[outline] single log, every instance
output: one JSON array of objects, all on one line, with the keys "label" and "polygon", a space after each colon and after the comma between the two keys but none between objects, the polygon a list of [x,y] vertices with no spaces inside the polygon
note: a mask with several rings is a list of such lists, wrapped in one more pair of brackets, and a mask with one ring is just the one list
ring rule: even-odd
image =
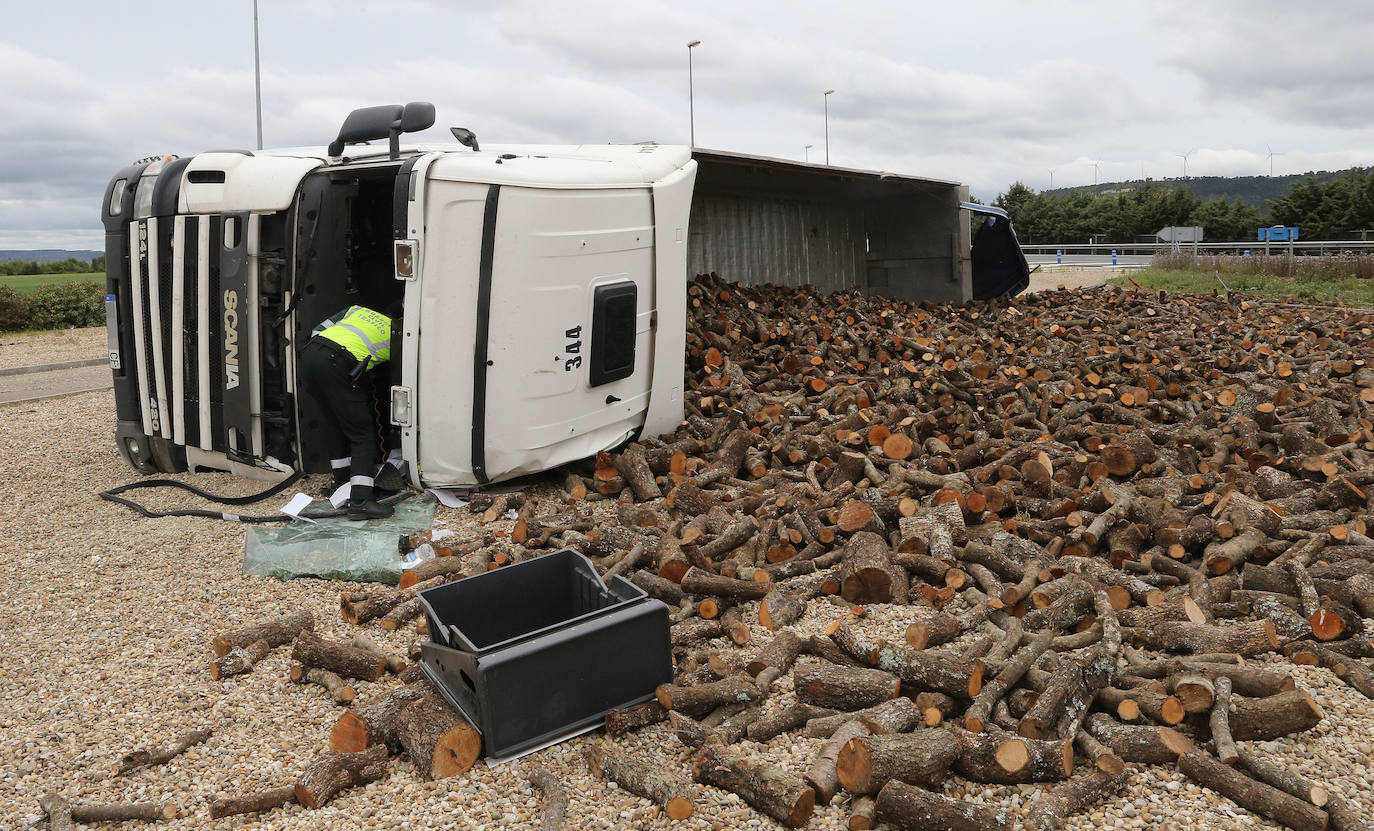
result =
[{"label": "single log", "polygon": [[742,646],[751,640],[751,633],[748,626],[743,621],[740,606],[731,606],[721,613],[719,618],[722,632],[737,646]]},{"label": "single log", "polygon": [[429,695],[404,707],[397,716],[394,723],[397,740],[421,776],[427,780],[461,775],[469,770],[480,756],[482,742],[480,733],[438,695]]},{"label": "single log", "polygon": [[870,731],[861,721],[851,720],[839,728],[822,746],[814,758],[804,778],[815,792],[817,801],[822,805],[828,805],[837,791],[838,783],[836,766],[839,753],[850,740],[870,735]]},{"label": "single log", "polygon": [[822,635],[812,635],[804,643],[804,651],[831,663],[847,666],[869,666],[870,662],[866,660],[861,661],[839,646],[832,638]]},{"label": "single log", "polygon": [[1148,649],[1192,653],[1220,653],[1229,652],[1248,657],[1276,650],[1278,646],[1277,632],[1273,620],[1265,619],[1241,624],[1222,626],[1176,621],[1161,622],[1153,629],[1123,628],[1123,637],[1126,641]]},{"label": "single log", "polygon": [[1128,776],[1123,772],[1110,773],[1099,770],[1071,778],[1068,782],[1049,790],[1043,789],[1024,820],[1025,827],[1031,831],[1058,831],[1063,825],[1067,817],[1114,796],[1125,786]]},{"label": "single log", "polygon": [[695,812],[690,788],[671,774],[665,760],[614,748],[609,745],[599,744],[585,749],[584,755],[593,774],[599,778],[609,779],[630,792],[655,802],[674,820],[686,819]]},{"label": "single log", "polygon": [[1216,683],[1208,676],[1195,672],[1185,672],[1169,678],[1166,684],[1171,693],[1183,706],[1186,713],[1190,715],[1209,712],[1213,709],[1217,694]]},{"label": "single log", "polygon": [[802,650],[802,640],[793,629],[782,629],[745,665],[745,671],[752,676],[756,676],[769,667],[777,668],[783,673],[789,672]]},{"label": "single log", "polygon": [[854,800],[850,808],[850,813],[847,823],[848,831],[869,831],[873,828],[876,821],[876,802],[872,797],[864,796]]},{"label": "single log", "polygon": [[1324,716],[1323,711],[1305,690],[1295,690],[1264,698],[1233,699],[1229,719],[1231,734],[1236,741],[1269,740],[1294,733],[1303,732],[1316,726]]},{"label": "single log", "polygon": [[[679,605],[685,594],[678,583],[660,576],[652,571],[645,569],[632,573],[630,581],[643,590],[650,596],[660,600],[671,606]],[[686,572],[687,566],[683,565],[682,574]]]},{"label": "single log", "polygon": [[263,659],[269,654],[271,647],[267,640],[261,639],[243,647],[236,647],[223,656],[213,659],[209,663],[209,670],[212,678],[218,681],[221,677],[245,673],[251,670],[254,665]]},{"label": "single log", "polygon": [[212,638],[210,644],[213,654],[217,657],[222,657],[236,647],[244,647],[259,640],[265,640],[271,648],[289,643],[302,631],[315,628],[313,616],[308,612],[301,612],[257,624],[228,631]]},{"label": "single log", "polygon": [[769,630],[774,630],[790,625],[800,619],[806,610],[806,601],[795,595],[776,590],[768,592],[760,604],[758,614],[759,623]]},{"label": "single log", "polygon": [[657,699],[609,711],[605,717],[606,735],[615,736],[666,720],[668,711]]},{"label": "single log", "polygon": [[849,538],[844,547],[838,576],[841,585],[840,594],[847,601],[858,604],[887,603],[894,601],[894,584],[890,550],[882,537],[872,532],[862,531]]},{"label": "single log", "polygon": [[862,709],[894,698],[898,695],[901,684],[897,677],[881,670],[850,668],[832,664],[812,663],[795,665],[793,669],[794,686],[798,700],[804,703],[846,711]]},{"label": "single log", "polygon": [[1107,746],[1080,727],[1075,734],[1074,743],[1086,756],[1092,760],[1095,767],[1100,771],[1114,775],[1122,773],[1125,769],[1125,761]]},{"label": "single log", "polygon": [[1211,678],[1225,676],[1231,679],[1234,694],[1251,697],[1263,697],[1295,689],[1295,682],[1290,674],[1247,665],[1215,663],[1196,660],[1191,656],[1187,658],[1171,658],[1152,661],[1130,667],[1130,672],[1137,677],[1152,679],[1160,679],[1186,675],[1201,675]]},{"label": "single log", "polygon": [[921,713],[923,723],[928,727],[935,727],[940,725],[943,720],[952,716],[958,712],[960,707],[956,699],[941,692],[919,692],[913,700]]},{"label": "single log", "polygon": [[692,773],[694,781],[728,790],[738,795],[757,810],[789,827],[800,827],[806,824],[812,815],[815,804],[815,792],[800,779],[778,767],[753,763],[736,750],[707,742],[693,758]]},{"label": "single log", "polygon": [[1060,657],[1044,688],[1031,707],[1019,721],[1017,732],[1022,737],[1036,739],[1044,738],[1065,710],[1066,703],[1081,696],[1086,687],[1082,669],[1076,662]]},{"label": "single log", "polygon": [[940,789],[955,758],[962,751],[962,744],[951,730],[922,730],[918,732],[857,737],[847,742],[838,755],[836,765],[839,782],[848,791],[855,794],[877,793],[888,781],[896,780],[932,789]]},{"label": "single log", "polygon": [[426,682],[398,688],[341,714],[330,732],[330,750],[342,753],[355,753],[377,744],[385,745],[391,752],[399,752],[401,746],[396,731],[396,720],[402,710],[430,693],[431,686]]},{"label": "single log", "polygon": [[210,819],[218,819],[228,816],[266,811],[296,802],[295,786],[284,786],[235,797],[229,797],[212,801],[209,806]]},{"label": "single log", "polygon": [[706,620],[698,618],[693,618],[671,625],[670,630],[670,641],[673,646],[682,646],[702,640],[718,637],[722,634],[722,621],[718,619]]},{"label": "single log", "polygon": [[1157,722],[1169,725],[1177,724],[1183,721],[1187,714],[1181,702],[1173,696],[1164,693],[1150,686],[1141,686],[1130,689],[1108,687],[1098,692],[1097,704],[1111,708],[1120,717],[1127,720],[1133,720],[1139,715],[1143,715]]},{"label": "single log", "polygon": [[157,821],[175,819],[178,813],[175,803],[156,804],[147,803],[73,804],[57,794],[48,794],[40,798],[40,805],[48,816],[50,831],[62,831],[73,828],[73,823],[90,824],[109,822],[144,821]]},{"label": "single log", "polygon": [[881,822],[886,822],[906,831],[1011,831],[1016,826],[1012,817],[1008,812],[965,801],[950,798],[895,780],[888,782],[879,793],[876,802],[876,817]]},{"label": "single log", "polygon": [[966,662],[960,659],[929,651],[917,652],[883,642],[876,648],[874,667],[897,676],[902,682],[903,688],[913,693],[924,690],[939,692],[955,697],[969,699],[977,695],[982,686],[982,664]]},{"label": "single log", "polygon": [[55,793],[49,793],[39,798],[39,805],[48,819],[48,825],[49,831],[71,831],[74,826],[71,814],[71,805],[66,799]]},{"label": "single log", "polygon": [[305,630],[296,636],[291,653],[292,660],[309,667],[317,667],[331,671],[342,677],[371,681],[377,680],[386,669],[386,658],[369,651],[333,641],[326,641],[311,630]]},{"label": "single log", "polygon": [[921,724],[923,717],[921,708],[910,698],[900,696],[855,714],[868,730],[875,735],[908,732]]},{"label": "single log", "polygon": [[889,700],[868,708],[851,711],[828,710],[824,715],[815,717],[806,722],[804,734],[809,737],[829,737],[841,726],[848,721],[857,719],[873,724],[877,729],[871,728],[876,735],[888,732],[904,732],[895,728],[909,719],[913,713],[910,707],[903,703],[911,700],[902,697]]},{"label": "single log", "polygon": [[752,679],[742,676],[733,676],[715,682],[693,686],[683,686],[664,684],[656,688],[655,694],[658,701],[665,709],[678,711],[690,716],[699,717],[724,704],[745,703],[759,699],[761,694]]},{"label": "single log", "polygon": [[386,746],[376,745],[355,753],[342,753],[326,751],[318,756],[302,773],[294,788],[295,800],[308,808],[320,808],[343,790],[373,782],[385,775],[388,755]]},{"label": "single log", "polygon": [[1356,658],[1351,658],[1319,645],[1313,644],[1303,644],[1288,652],[1297,664],[1314,663],[1332,671],[1336,676],[1366,696],[1374,699],[1374,672]]},{"label": "single log", "polygon": [[1239,757],[1239,752],[1235,742],[1231,735],[1229,724],[1229,710],[1231,702],[1231,684],[1229,679],[1223,676],[1217,679],[1215,685],[1216,694],[1209,721],[1214,748],[1217,756],[1222,762],[1229,765],[1235,763]]},{"label": "single log", "polygon": [[1247,561],[1256,551],[1270,539],[1269,535],[1256,528],[1251,528],[1228,540],[1209,545],[1204,555],[1203,563],[1208,573],[1214,575],[1223,574]]},{"label": "single log", "polygon": [[297,684],[312,683],[317,685],[329,692],[335,702],[342,705],[347,705],[356,699],[356,691],[336,674],[316,667],[305,667],[299,664],[293,664],[290,670],[290,680]]},{"label": "single log", "polygon": [[142,767],[166,763],[189,748],[204,742],[210,737],[212,731],[208,727],[184,733],[165,745],[155,748],[140,748],[124,755],[114,767],[112,774],[116,777]]},{"label": "single log", "polygon": [[1258,755],[1240,748],[1237,761],[1241,767],[1256,779],[1318,807],[1326,806],[1330,798],[1328,791],[1323,787],[1313,782],[1289,767],[1263,759]]},{"label": "single log", "polygon": [[[837,715],[837,711],[830,709],[802,703],[796,703],[769,716],[761,718],[748,725],[746,735],[752,741],[763,743],[783,733],[799,729],[812,720]],[[852,717],[856,714],[844,714]]]},{"label": "single log", "polygon": [[388,652],[386,648],[368,636],[362,633],[354,633],[349,641],[349,645],[361,649],[368,651],[385,658],[387,671],[393,674],[398,674],[407,668],[407,661],[400,656]]},{"label": "single log", "polygon": [[417,597],[413,597],[392,609],[383,616],[379,622],[380,628],[385,631],[394,631],[400,628],[423,613],[424,609],[421,600]]},{"label": "single log", "polygon": [[1105,713],[1093,713],[1088,716],[1084,727],[1092,736],[1105,744],[1124,761],[1148,764],[1172,764],[1180,755],[1195,750],[1194,744],[1182,733],[1172,728],[1150,725],[1124,725]]},{"label": "single log", "polygon": [[545,768],[540,767],[530,771],[529,780],[543,794],[545,806],[540,831],[563,831],[568,803],[568,794],[566,789],[558,779]]},{"label": "single log", "polygon": [[1016,737],[1004,732],[976,734],[955,730],[963,744],[963,750],[954,761],[953,768],[959,774],[974,781],[997,784],[1013,784],[1061,780],[1071,775],[1074,761],[1073,743],[1067,740],[1035,740]]},{"label": "single log", "polygon": [[664,495],[657,484],[649,464],[644,447],[637,443],[632,443],[614,457],[615,466],[630,487],[637,501],[642,502],[660,498]]},{"label": "single log", "polygon": [[735,600],[756,600],[764,598],[772,589],[771,584],[750,580],[739,580],[714,574],[693,566],[682,576],[681,585],[684,592],[725,597]]},{"label": "single log", "polygon": [[907,627],[905,634],[906,641],[914,649],[919,650],[937,646],[954,640],[960,636],[965,629],[961,619],[951,614],[938,613],[924,620],[915,622]]},{"label": "single log", "polygon": [[1178,762],[1179,770],[1200,784],[1226,797],[1246,809],[1274,820],[1297,831],[1324,831],[1328,821],[1326,813],[1314,806],[1261,782],[1257,781],[1203,753],[1195,751],[1180,756]]}]

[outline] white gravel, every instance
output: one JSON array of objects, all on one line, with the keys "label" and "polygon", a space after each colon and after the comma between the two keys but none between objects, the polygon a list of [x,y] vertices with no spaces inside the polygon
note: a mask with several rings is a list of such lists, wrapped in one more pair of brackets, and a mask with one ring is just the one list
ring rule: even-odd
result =
[{"label": "white gravel", "polygon": [[107,333],[105,327],[89,327],[37,332],[14,333],[8,332],[0,333],[0,369],[5,369],[36,364],[44,364],[105,357],[107,348]]},{"label": "white gravel", "polygon": [[[162,827],[294,829],[385,828],[484,829],[536,827],[542,804],[524,774],[538,764],[560,776],[570,792],[568,829],[670,828],[707,829],[780,827],[725,791],[694,785],[698,814],[683,823],[670,823],[652,804],[589,776],[580,754],[599,732],[493,769],[481,763],[464,777],[425,783],[402,757],[392,759],[386,779],[345,793],[319,811],[293,806],[259,815],[210,822],[206,807],[213,798],[291,783],[300,768],[328,744],[328,730],[341,711],[318,689],[287,684],[288,650],[278,648],[250,674],[214,682],[206,670],[209,637],[222,629],[302,608],[312,610],[323,635],[344,638],[354,633],[337,615],[339,583],[307,579],[286,583],[240,575],[244,529],[240,525],[197,519],[146,520],[96,497],[96,491],[134,479],[113,448],[113,398],[107,391],[0,408],[7,427],[0,436],[0,526],[5,534],[0,569],[0,760],[0,829],[41,827],[38,797],[49,790],[91,802],[175,801],[185,816]],[[1269,655],[1290,669],[1326,710],[1327,718],[1309,734],[1250,745],[1334,788],[1374,815],[1374,704],[1321,669],[1298,667]],[[1142,768],[1123,795],[1069,821],[1067,828],[1276,828],[1186,780],[1170,766]],[[169,763],[110,780],[106,771],[122,753],[209,725],[213,737]],[[614,741],[657,753],[687,779],[689,753],[662,724]],[[750,751],[801,774],[821,741],[787,734]],[[979,786],[953,778],[945,792],[1026,811],[1037,788]],[[859,626],[869,636],[897,637],[919,609],[874,606]],[[24,356],[8,340],[0,358],[19,364],[49,359],[49,342],[38,337]],[[220,475],[201,475],[194,480],[208,489],[243,494],[261,486]],[[843,793],[834,805],[818,809],[808,828],[844,829]],[[799,626],[813,632],[844,612],[829,603],[816,603]],[[389,635],[369,624],[364,631],[400,652],[414,636],[407,628]],[[789,678],[783,678],[768,701],[769,710],[794,701]],[[439,519],[456,528],[475,522],[468,513],[441,509]],[[190,505],[194,500],[167,492],[148,499],[158,505]],[[749,653],[769,635],[755,623]],[[362,698],[378,694],[380,684],[358,684]],[[753,623],[757,604],[747,604],[745,612]]]}]

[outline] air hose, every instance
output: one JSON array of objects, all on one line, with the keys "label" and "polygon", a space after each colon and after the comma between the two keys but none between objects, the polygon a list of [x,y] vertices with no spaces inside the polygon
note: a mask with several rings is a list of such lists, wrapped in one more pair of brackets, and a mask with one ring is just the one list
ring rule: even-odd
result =
[{"label": "air hose", "polygon": [[[148,488],[171,487],[188,491],[202,498],[224,505],[250,505],[281,493],[302,477],[302,472],[293,471],[288,477],[261,492],[245,496],[233,497],[216,495],[181,481],[160,478],[141,480],[99,492],[99,497],[123,505],[148,518],[181,517],[198,517],[246,523],[264,523],[289,521],[289,517],[280,513],[265,515],[246,515],[227,512],[199,509],[188,509],[162,512],[152,510],[120,495],[132,490]],[[332,509],[326,511],[304,512],[299,516],[309,519],[320,519],[346,516],[346,509]],[[395,504],[409,495],[405,490],[377,501],[383,504]]]}]

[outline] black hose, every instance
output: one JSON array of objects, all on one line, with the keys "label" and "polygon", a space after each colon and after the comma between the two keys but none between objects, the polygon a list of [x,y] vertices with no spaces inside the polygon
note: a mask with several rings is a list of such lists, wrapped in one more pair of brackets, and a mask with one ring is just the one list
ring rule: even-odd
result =
[{"label": "black hose", "polygon": [[[160,478],[140,480],[100,492],[99,496],[103,499],[123,505],[148,518],[181,517],[198,517],[246,523],[286,522],[290,518],[280,513],[268,515],[242,515],[228,512],[199,509],[189,509],[161,512],[152,510],[119,495],[131,490],[147,488],[170,487],[179,488],[216,503],[228,505],[244,505],[256,503],[281,493],[302,477],[302,472],[293,471],[289,476],[267,489],[256,494],[234,497],[216,495],[181,481]],[[301,517],[311,519],[333,518],[347,515],[346,509],[333,509],[328,511],[301,513]],[[383,504],[393,504],[408,496],[407,492],[403,491],[378,501]]]}]

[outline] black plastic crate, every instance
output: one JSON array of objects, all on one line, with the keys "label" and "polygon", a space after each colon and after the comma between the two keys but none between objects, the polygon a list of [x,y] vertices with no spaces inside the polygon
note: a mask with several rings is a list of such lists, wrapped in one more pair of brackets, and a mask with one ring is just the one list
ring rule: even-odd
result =
[{"label": "black plastic crate", "polygon": [[482,733],[487,757],[497,760],[523,754],[598,726],[608,710],[650,699],[656,686],[671,681],[672,671],[667,607],[619,576],[606,587],[588,559],[577,551],[568,549],[420,592],[431,637],[421,650],[424,670],[446,696]]}]

